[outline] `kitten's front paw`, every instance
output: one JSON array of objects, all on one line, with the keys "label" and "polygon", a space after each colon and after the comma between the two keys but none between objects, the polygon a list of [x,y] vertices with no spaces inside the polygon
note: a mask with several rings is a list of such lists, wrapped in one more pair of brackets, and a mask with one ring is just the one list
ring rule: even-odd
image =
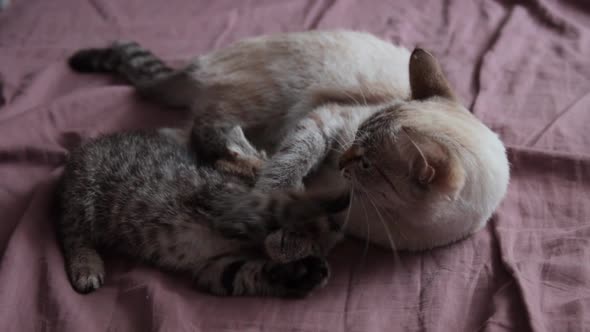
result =
[{"label": "kitten's front paw", "polygon": [[255,180],[262,166],[262,161],[258,159],[254,158],[236,156],[229,159],[220,159],[215,162],[215,168],[223,172],[229,173],[238,176],[248,179],[252,182]]},{"label": "kitten's front paw", "polygon": [[268,235],[264,242],[265,251],[271,260],[281,263],[286,263],[295,261],[319,253],[312,238],[303,236],[299,234],[286,231],[287,230],[278,230]]},{"label": "kitten's front paw", "polygon": [[94,269],[90,267],[79,268],[73,275],[72,278],[72,284],[75,290],[79,292],[84,294],[92,292],[96,290],[102,286],[104,282],[104,272],[100,269]]},{"label": "kitten's front paw", "polygon": [[321,288],[327,283],[330,275],[330,269],[326,260],[321,257],[310,256],[303,259],[289,263],[275,265],[267,271],[269,281],[273,286],[277,287],[277,293],[282,296],[287,297],[293,297],[297,298],[306,296],[314,290]]}]

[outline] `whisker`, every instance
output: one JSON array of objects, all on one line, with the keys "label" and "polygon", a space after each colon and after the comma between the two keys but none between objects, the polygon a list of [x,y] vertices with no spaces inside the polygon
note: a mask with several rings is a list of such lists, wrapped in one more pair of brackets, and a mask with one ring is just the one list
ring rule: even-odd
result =
[{"label": "whisker", "polygon": [[364,213],[365,217],[365,221],[367,233],[365,238],[365,242],[362,257],[360,261],[364,263],[365,260],[368,252],[369,247],[370,229],[370,224],[367,211],[366,206],[363,199],[362,198],[358,200],[360,201],[363,208]]},{"label": "whisker", "polygon": [[388,226],[384,219],[382,214],[381,214],[380,210],[374,202],[374,198],[368,193],[370,192],[366,192],[367,197],[369,202],[373,207],[378,216],[380,221],[385,229],[388,239],[391,244],[391,246],[392,250],[396,251],[396,248],[390,231]]},{"label": "whisker", "polygon": [[332,138],[332,142],[336,144],[341,150],[341,152],[345,151],[348,147],[348,145],[343,139],[343,138],[338,135],[334,135]]},{"label": "whisker", "polygon": [[329,150],[339,151],[339,149],[342,149],[342,143],[335,139],[334,139],[328,147]]},{"label": "whisker", "polygon": [[387,236],[396,261],[396,262],[400,262],[401,260],[397,252],[395,244],[389,228],[376,204],[374,202],[372,197],[369,192],[365,189],[364,188],[364,193],[365,193],[368,200],[374,208],[380,221],[383,226]]},{"label": "whisker", "polygon": [[334,143],[335,143],[343,150],[347,149],[345,148],[345,144],[340,140],[339,139],[336,134],[336,136],[333,137]]},{"label": "whisker", "polygon": [[386,182],[396,194],[396,195],[400,196],[400,194],[397,188],[394,184],[393,182],[378,165],[374,165],[375,168],[380,175]]},{"label": "whisker", "polygon": [[394,261],[396,265],[400,265],[403,269],[403,264],[399,255],[391,234],[391,232],[380,211],[380,210],[370,198],[369,200],[371,204],[372,204],[376,211],[383,226],[384,226],[386,234],[391,245],[393,251]]},{"label": "whisker", "polygon": [[350,146],[350,144],[345,141],[342,137],[339,137],[340,146],[342,149],[342,151],[346,151]]},{"label": "whisker", "polygon": [[343,93],[353,101],[357,104],[355,105],[362,106],[362,104],[350,94],[343,89],[343,90],[340,91]]},{"label": "whisker", "polygon": [[367,100],[364,93],[362,85],[359,90],[363,99],[364,103],[364,106],[368,106]]},{"label": "whisker", "polygon": [[[390,220],[393,224],[397,224],[398,221],[397,221],[395,216],[392,215],[390,211],[386,210],[382,211],[389,217],[388,220]],[[402,238],[406,240],[408,239],[403,232],[401,228],[402,227],[395,227],[396,231],[399,233]],[[392,188],[393,189],[397,192],[397,191],[393,185]],[[387,177],[386,179],[388,180]],[[366,190],[365,191],[366,193]]]},{"label": "whisker", "polygon": [[343,222],[342,229],[345,233],[348,223],[350,219],[350,215],[353,201],[354,191],[351,185],[351,188],[349,204],[347,212],[344,223]]},{"label": "whisker", "polygon": [[352,146],[354,142],[355,138],[354,135],[351,136],[347,138],[342,137],[344,138],[342,138],[344,141],[346,147],[348,148]]},{"label": "whisker", "polygon": [[[382,211],[388,216],[390,221],[394,224],[398,224],[398,221],[396,217],[392,215],[390,211],[386,210]],[[404,234],[402,231],[401,227],[395,227],[396,230],[404,240],[406,240],[408,239]]]},{"label": "whisker", "polygon": [[343,153],[342,152],[340,149],[332,147],[330,147],[329,150],[333,152],[339,153]]},{"label": "whisker", "polygon": [[364,237],[364,246],[363,253],[359,262],[358,268],[362,268],[362,266],[365,262],[367,255],[369,247],[370,242],[369,237],[370,239],[370,227],[368,218],[368,214],[366,208],[362,195],[364,189],[360,187],[360,183],[353,177],[351,180],[351,184],[353,189],[353,193],[357,188],[359,191],[356,201],[358,201],[362,205],[365,217],[365,222],[367,226],[367,233]]},{"label": "whisker", "polygon": [[340,135],[336,135],[337,139],[338,138],[344,149],[348,149],[352,144],[354,141],[354,136],[350,137],[344,137]]}]

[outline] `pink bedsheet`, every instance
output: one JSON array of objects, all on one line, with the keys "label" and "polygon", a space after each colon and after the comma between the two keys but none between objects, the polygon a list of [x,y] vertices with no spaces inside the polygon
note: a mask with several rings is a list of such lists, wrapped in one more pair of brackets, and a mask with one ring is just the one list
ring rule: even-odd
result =
[{"label": "pink bedsheet", "polygon": [[[590,59],[590,3],[570,0],[486,1],[368,1],[334,0],[319,1],[269,0],[254,1],[160,0],[15,0],[6,12],[0,13],[0,71],[7,103],[0,112],[0,331],[362,331],[575,331],[590,330]],[[488,227],[474,236],[452,246],[418,254],[401,253],[397,261],[392,254],[372,248],[363,257],[363,243],[350,240],[332,253],[333,278],[326,288],[307,299],[295,301],[254,298],[220,298],[202,294],[190,288],[188,280],[118,258],[108,258],[106,286],[94,294],[83,296],[72,291],[63,269],[63,259],[55,240],[52,209],[55,185],[68,149],[96,133],[175,124],[182,119],[139,101],[130,88],[106,77],[77,75],[69,71],[63,59],[80,47],[102,45],[116,38],[136,39],[170,61],[179,61],[247,36],[273,32],[338,27],[365,30],[410,47],[418,44],[435,51],[465,104],[471,106],[476,115],[500,134],[508,146],[513,174],[508,196]]]}]

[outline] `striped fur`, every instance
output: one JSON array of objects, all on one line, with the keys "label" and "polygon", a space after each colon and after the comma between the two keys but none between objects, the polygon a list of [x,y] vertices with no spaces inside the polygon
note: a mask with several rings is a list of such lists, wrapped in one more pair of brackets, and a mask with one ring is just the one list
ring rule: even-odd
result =
[{"label": "striped fur", "polygon": [[168,66],[151,52],[145,49],[135,42],[116,42],[111,47],[107,48],[86,49],[78,52],[69,59],[69,65],[74,69],[80,72],[96,72],[117,73],[134,85],[141,85],[154,80],[170,75],[175,70]]},{"label": "striped fur", "polygon": [[[98,138],[72,151],[66,166],[60,189],[61,216],[58,227],[59,237],[63,247],[67,273],[75,290],[84,294],[98,289],[105,281],[104,264],[99,252],[107,248],[166,270],[179,271],[192,275],[196,286],[204,291],[219,295],[262,295],[288,297],[303,296],[325,284],[329,276],[329,266],[322,256],[329,248],[307,253],[315,256],[290,255],[287,260],[274,261],[270,258],[286,254],[283,247],[265,247],[281,253],[264,252],[265,238],[278,232],[288,239],[291,233],[322,236],[335,230],[308,232],[307,224],[322,216],[342,210],[349,203],[346,195],[271,193],[251,193],[255,171],[261,163],[252,164],[242,172],[235,169],[247,167],[244,163],[226,167],[234,161],[228,160],[222,166],[201,158],[179,142],[172,128],[155,132],[136,132],[115,134]],[[235,142],[229,148],[237,154],[252,153],[249,149],[236,149],[237,145],[245,147],[245,142]],[[254,160],[261,157],[257,154],[240,156],[240,160]],[[228,138],[230,142],[244,138],[240,131]]]}]

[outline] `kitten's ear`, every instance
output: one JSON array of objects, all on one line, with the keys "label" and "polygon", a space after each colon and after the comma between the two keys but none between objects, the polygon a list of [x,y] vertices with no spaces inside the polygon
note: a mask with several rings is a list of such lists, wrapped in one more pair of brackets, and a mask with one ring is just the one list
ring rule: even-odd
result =
[{"label": "kitten's ear", "polygon": [[412,95],[412,99],[421,100],[436,96],[453,100],[457,99],[451,87],[446,79],[440,66],[434,56],[421,48],[415,48],[410,57],[409,70],[410,83]]},{"label": "kitten's ear", "polygon": [[407,130],[404,129],[408,135],[407,151],[409,171],[411,178],[421,186],[431,188],[437,190],[442,194],[453,200],[457,198],[465,183],[465,173],[464,169],[455,156],[445,149],[438,143],[428,139],[414,140]]}]

